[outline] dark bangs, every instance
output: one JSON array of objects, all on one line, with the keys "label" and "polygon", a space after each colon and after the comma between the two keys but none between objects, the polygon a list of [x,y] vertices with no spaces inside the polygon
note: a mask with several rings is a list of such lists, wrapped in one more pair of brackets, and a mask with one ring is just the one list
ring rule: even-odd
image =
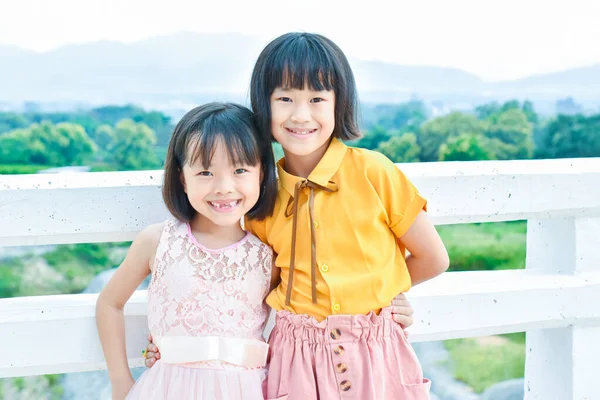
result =
[{"label": "dark bangs", "polygon": [[253,70],[250,88],[251,106],[256,116],[259,129],[268,139],[272,139],[270,123],[271,114],[270,97],[276,88],[296,89],[301,90],[307,88],[317,91],[325,90],[335,92],[335,127],[332,135],[342,140],[353,140],[361,137],[357,122],[358,108],[357,91],[353,74],[348,61],[341,49],[334,43],[325,37],[317,34],[292,32],[281,36],[270,42],[260,54]]},{"label": "dark bangs", "polygon": [[229,113],[216,113],[208,116],[193,134],[187,136],[185,146],[187,150],[183,164],[187,162],[190,166],[200,160],[204,169],[208,169],[211,163],[217,144],[222,142],[227,151],[229,160],[232,165],[246,165],[255,166],[261,163],[261,155],[258,143],[253,132],[251,125],[253,122],[250,115],[247,119],[240,118]]},{"label": "dark bangs", "polygon": [[265,78],[265,84],[271,94],[278,87],[301,90],[308,86],[311,90],[320,91],[324,90],[333,91],[337,80],[335,74],[336,69],[334,60],[321,43],[315,41],[305,37],[300,37],[281,44],[280,51],[273,54],[269,70]]}]

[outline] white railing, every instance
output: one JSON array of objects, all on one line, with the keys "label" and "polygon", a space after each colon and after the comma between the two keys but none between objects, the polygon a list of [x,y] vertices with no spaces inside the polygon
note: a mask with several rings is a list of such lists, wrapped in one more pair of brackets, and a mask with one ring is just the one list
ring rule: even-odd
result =
[{"label": "white railing", "polygon": [[[595,366],[600,357],[600,223],[600,159],[409,164],[400,166],[429,200],[429,213],[437,224],[528,220],[526,270],[449,273],[412,289],[409,294],[416,312],[416,323],[411,329],[411,341],[424,341],[526,331],[526,399],[600,399]],[[134,172],[14,176],[0,176],[0,246],[119,241],[132,240],[137,232],[146,225],[169,218],[160,196],[161,172]],[[96,294],[0,299],[0,377],[19,376],[92,370],[105,368],[94,320]],[[126,306],[127,350],[131,366],[141,365],[140,351],[146,345],[146,292],[137,292]]]}]

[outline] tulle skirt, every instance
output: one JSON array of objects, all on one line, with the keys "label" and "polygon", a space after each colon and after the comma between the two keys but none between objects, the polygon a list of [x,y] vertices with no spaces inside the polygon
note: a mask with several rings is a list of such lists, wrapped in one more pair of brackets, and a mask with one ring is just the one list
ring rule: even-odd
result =
[{"label": "tulle skirt", "polygon": [[197,400],[264,400],[262,386],[266,374],[266,369],[213,369],[188,367],[171,364],[165,364],[158,360],[154,366],[142,374],[130,391],[126,399],[131,400]]}]

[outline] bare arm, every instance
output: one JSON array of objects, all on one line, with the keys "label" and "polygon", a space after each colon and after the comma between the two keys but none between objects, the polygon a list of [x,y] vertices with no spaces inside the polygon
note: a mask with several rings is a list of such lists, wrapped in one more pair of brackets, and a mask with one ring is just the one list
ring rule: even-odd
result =
[{"label": "bare arm", "polygon": [[281,270],[278,266],[277,268],[275,261],[278,255],[274,253],[273,256],[272,266],[271,277],[269,293],[273,290],[279,285],[280,281],[280,274]]},{"label": "bare arm", "polygon": [[409,229],[399,240],[406,248],[410,253],[406,260],[409,272],[413,286],[433,278],[446,271],[449,266],[449,259],[447,251],[440,237],[426,212],[421,211]]},{"label": "bare arm", "polygon": [[99,295],[96,307],[96,317],[98,332],[108,367],[109,377],[113,386],[113,399],[123,399],[133,384],[133,379],[130,372],[126,356],[124,316],[123,311],[124,306],[140,283],[149,275],[151,266],[149,262],[153,259],[162,228],[162,223],[145,228],[137,237],[132,244],[125,259],[109,282]]}]

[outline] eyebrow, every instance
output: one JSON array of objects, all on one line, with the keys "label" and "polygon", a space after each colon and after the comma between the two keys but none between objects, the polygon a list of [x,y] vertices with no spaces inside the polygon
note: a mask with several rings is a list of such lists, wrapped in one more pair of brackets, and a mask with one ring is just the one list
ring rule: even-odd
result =
[{"label": "eyebrow", "polygon": [[[300,90],[306,90],[304,89],[287,88],[283,87],[278,87],[273,90],[275,91],[280,91],[285,93],[289,93],[293,91]],[[333,90],[325,90],[327,89],[320,90],[312,89],[308,88],[307,91],[315,93],[322,93],[333,92]]]}]

